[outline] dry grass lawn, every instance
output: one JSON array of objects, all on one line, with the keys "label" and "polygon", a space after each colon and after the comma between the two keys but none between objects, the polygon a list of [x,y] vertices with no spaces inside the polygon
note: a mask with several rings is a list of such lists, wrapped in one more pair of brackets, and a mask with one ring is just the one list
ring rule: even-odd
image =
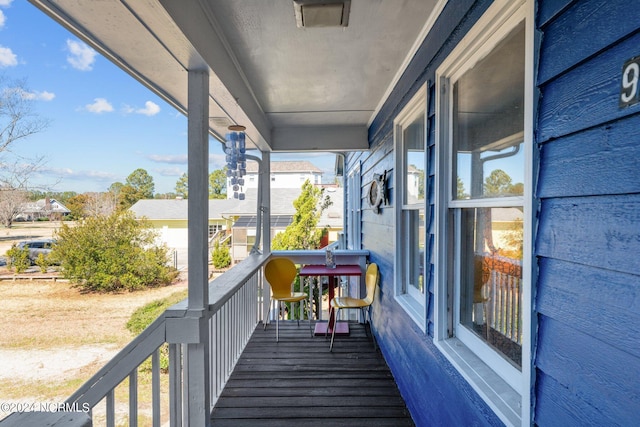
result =
[{"label": "dry grass lawn", "polygon": [[[131,293],[113,294],[83,294],[67,282],[2,280],[0,284],[0,353],[0,401],[31,401],[62,402],[133,338],[125,325],[134,311],[149,302],[186,290],[186,284],[182,282],[166,287]],[[0,413],[0,419],[7,415]]]}]

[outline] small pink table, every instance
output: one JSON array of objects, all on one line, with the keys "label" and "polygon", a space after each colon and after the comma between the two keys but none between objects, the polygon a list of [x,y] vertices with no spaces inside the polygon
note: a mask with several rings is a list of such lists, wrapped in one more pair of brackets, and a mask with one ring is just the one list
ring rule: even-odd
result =
[{"label": "small pink table", "polygon": [[[334,297],[334,282],[336,277],[343,276],[362,276],[362,271],[359,265],[355,264],[347,264],[345,265],[336,265],[335,268],[329,268],[324,265],[306,265],[302,267],[298,275],[302,277],[317,276],[325,276],[329,277],[329,305]],[[335,326],[336,330],[335,334],[349,335],[349,327],[347,322],[337,322]],[[314,335],[325,335],[327,326],[322,323],[316,323]],[[334,326],[334,320],[332,316],[329,320],[329,334],[331,334]]]}]

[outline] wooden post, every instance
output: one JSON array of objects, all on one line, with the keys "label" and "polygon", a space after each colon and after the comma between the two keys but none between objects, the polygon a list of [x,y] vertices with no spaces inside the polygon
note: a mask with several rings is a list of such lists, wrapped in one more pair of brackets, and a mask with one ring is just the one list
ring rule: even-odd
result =
[{"label": "wooden post", "polygon": [[209,299],[208,290],[208,242],[207,238],[208,220],[208,209],[209,109],[209,78],[207,70],[190,70],[188,76],[188,186],[189,190],[188,207],[188,307],[185,325],[198,328],[196,343],[192,341],[187,344],[188,372],[184,372],[188,379],[189,389],[186,397],[188,422],[190,426],[210,426],[210,379],[207,311]]}]

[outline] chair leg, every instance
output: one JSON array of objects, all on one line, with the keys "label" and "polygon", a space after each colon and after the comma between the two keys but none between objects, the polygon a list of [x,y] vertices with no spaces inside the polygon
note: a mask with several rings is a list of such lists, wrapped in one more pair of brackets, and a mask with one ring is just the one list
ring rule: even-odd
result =
[{"label": "chair leg", "polygon": [[331,317],[333,313],[334,309],[335,308],[331,307],[330,306],[328,316],[327,325],[325,333],[325,339],[329,338],[328,337],[328,334],[330,322]]},{"label": "chair leg", "polygon": [[269,309],[267,313],[266,319],[264,319],[264,329],[266,332],[267,325],[268,325],[271,312],[271,308],[273,304],[273,300],[271,298],[270,302]]},{"label": "chair leg", "polygon": [[311,337],[313,337],[313,329],[311,323],[312,316],[311,307],[309,301],[305,300],[305,301],[307,308],[307,314],[309,323],[310,333]]},{"label": "chair leg", "polygon": [[276,324],[276,342],[279,342],[279,320],[281,307],[281,303],[278,299],[277,305]]},{"label": "chair leg", "polygon": [[332,352],[332,349],[334,341],[335,336],[335,332],[337,328],[337,322],[340,308],[336,308],[334,311],[335,314],[334,327],[332,331],[332,334],[330,346],[330,352]]},{"label": "chair leg", "polygon": [[[377,350],[377,343],[372,329],[371,314],[371,306],[369,306],[365,314],[366,314],[366,318],[369,325],[371,337],[373,342],[374,348],[374,350]],[[366,322],[365,324],[365,331],[366,329]]]}]

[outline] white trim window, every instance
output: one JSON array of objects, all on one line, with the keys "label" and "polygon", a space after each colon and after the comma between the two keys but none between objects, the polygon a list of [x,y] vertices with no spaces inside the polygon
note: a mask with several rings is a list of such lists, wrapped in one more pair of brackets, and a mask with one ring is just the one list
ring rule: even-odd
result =
[{"label": "white trim window", "polygon": [[438,165],[437,186],[435,277],[435,341],[447,357],[507,425],[529,425],[531,312],[532,148],[533,68],[531,2],[497,0],[437,71],[438,92],[437,151]]},{"label": "white trim window", "polygon": [[426,120],[427,98],[425,85],[413,98],[394,121],[394,135],[396,159],[396,185],[398,197],[395,213],[396,223],[396,253],[395,257],[396,287],[396,298],[400,304],[414,320],[422,330],[426,330],[426,289],[425,263],[426,259],[425,246],[426,237],[425,220],[425,178],[427,170],[426,151]]},{"label": "white trim window", "polygon": [[348,191],[347,200],[347,220],[346,224],[347,230],[347,248],[351,250],[361,250],[361,205],[362,201],[361,196],[361,170],[360,161],[358,161],[356,166],[351,169],[348,174],[348,182],[347,186]]}]

